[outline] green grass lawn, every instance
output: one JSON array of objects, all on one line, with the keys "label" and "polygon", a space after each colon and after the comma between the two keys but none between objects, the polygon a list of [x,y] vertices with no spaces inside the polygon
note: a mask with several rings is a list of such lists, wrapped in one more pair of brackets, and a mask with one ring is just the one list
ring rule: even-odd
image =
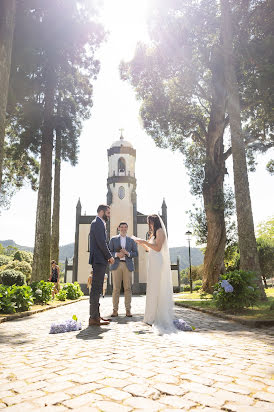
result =
[{"label": "green grass lawn", "polygon": [[[233,313],[241,318],[247,319],[262,320],[274,320],[274,310],[270,310],[270,306],[273,301],[274,303],[274,288],[265,289],[268,300],[265,302],[261,302],[257,303],[254,307],[247,308],[240,312]],[[214,311],[218,312],[212,299],[212,295],[205,295],[205,299],[201,299],[199,292],[193,292],[191,295],[189,291],[184,293],[177,294],[175,300],[176,304],[180,305],[180,303],[187,306],[194,307],[207,308]]]}]

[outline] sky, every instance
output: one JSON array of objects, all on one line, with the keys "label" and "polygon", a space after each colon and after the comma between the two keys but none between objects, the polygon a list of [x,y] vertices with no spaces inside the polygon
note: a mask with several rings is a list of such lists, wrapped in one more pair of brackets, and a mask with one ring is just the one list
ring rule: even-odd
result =
[{"label": "sky", "polygon": [[[170,247],[188,245],[184,233],[190,229],[188,218],[185,212],[190,209],[196,200],[191,196],[188,177],[181,153],[174,153],[167,149],[159,149],[142,128],[139,116],[139,104],[136,100],[134,91],[130,84],[120,80],[118,67],[121,60],[130,60],[134,54],[135,47],[138,41],[148,41],[146,19],[149,2],[145,0],[105,0],[101,15],[102,22],[109,33],[107,40],[100,49],[97,55],[101,62],[101,70],[97,80],[94,84],[94,102],[91,118],[84,122],[80,142],[79,162],[76,167],[62,163],[61,188],[60,245],[74,242],[76,205],[79,197],[82,205],[82,214],[95,215],[98,204],[106,202],[108,165],[107,160],[107,150],[113,142],[119,139],[120,134],[119,129],[123,127],[125,139],[131,142],[136,151],[137,209],[142,213],[147,214],[160,212],[163,198],[167,201],[169,242]],[[0,240],[12,239],[18,244],[32,247],[34,243],[37,192],[25,187],[12,198],[11,207],[0,214]],[[270,154],[257,156],[257,172],[249,174],[249,178],[254,220],[255,225],[273,215],[274,195],[274,178],[264,169]],[[228,162],[229,175],[227,181],[233,186],[232,160]],[[191,246],[195,245],[194,238]]]}]

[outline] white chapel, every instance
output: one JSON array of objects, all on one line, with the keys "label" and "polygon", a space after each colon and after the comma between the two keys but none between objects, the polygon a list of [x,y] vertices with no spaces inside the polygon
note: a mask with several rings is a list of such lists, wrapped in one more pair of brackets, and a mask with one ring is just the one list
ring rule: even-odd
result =
[{"label": "white chapel", "polygon": [[[107,203],[111,209],[111,215],[110,220],[107,225],[109,239],[118,234],[117,229],[120,222],[124,221],[128,223],[128,236],[134,235],[141,238],[147,238],[148,232],[147,215],[140,213],[137,209],[137,196],[136,189],[137,183],[135,173],[136,151],[130,142],[126,141],[121,133],[120,139],[114,142],[108,150]],[[87,292],[86,288],[87,278],[92,268],[89,264],[89,240],[90,224],[96,215],[81,215],[82,207],[79,199],[76,208],[76,223],[73,265],[70,270],[66,271],[66,281],[78,281],[84,293]],[[132,288],[133,294],[143,294],[146,290],[147,273],[148,255],[142,247],[138,247],[139,255],[134,261],[135,269],[132,278]],[[167,205],[163,199],[161,216],[167,228]],[[178,272],[176,269],[173,274],[173,283],[175,287],[178,286]],[[112,294],[111,272],[108,281],[108,286],[107,293]]]}]

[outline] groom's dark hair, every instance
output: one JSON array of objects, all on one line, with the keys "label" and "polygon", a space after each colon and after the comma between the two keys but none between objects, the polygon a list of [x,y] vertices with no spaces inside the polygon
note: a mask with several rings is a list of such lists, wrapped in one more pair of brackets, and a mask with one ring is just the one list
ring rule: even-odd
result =
[{"label": "groom's dark hair", "polygon": [[124,221],[120,222],[120,223],[118,227],[120,227],[122,225],[126,225],[128,228],[128,224]]},{"label": "groom's dark hair", "polygon": [[99,205],[97,209],[97,213],[99,213],[102,209],[105,213],[106,210],[110,208],[110,207],[111,206],[102,204],[100,205]]}]

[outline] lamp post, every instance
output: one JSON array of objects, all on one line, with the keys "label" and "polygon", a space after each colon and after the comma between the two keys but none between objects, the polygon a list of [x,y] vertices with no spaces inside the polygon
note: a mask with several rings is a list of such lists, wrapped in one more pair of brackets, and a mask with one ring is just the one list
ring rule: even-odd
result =
[{"label": "lamp post", "polygon": [[190,277],[190,293],[192,293],[192,279],[191,262],[191,252],[190,245],[192,234],[192,232],[188,231],[184,234],[186,235],[189,246],[189,261]]}]

